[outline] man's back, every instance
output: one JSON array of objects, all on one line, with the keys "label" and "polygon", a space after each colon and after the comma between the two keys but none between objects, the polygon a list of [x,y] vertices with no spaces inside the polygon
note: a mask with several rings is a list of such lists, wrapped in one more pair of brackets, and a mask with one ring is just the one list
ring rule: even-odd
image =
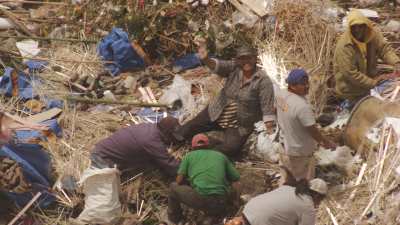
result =
[{"label": "man's back", "polygon": [[222,153],[212,150],[197,150],[187,154],[181,164],[179,169],[178,174],[182,174],[186,176],[190,182],[193,188],[197,191],[202,195],[224,195],[228,191],[229,185],[229,181],[237,181],[239,178],[239,174],[233,166],[231,162]]},{"label": "man's back", "polygon": [[316,145],[315,141],[309,133],[307,127],[311,126],[315,124],[315,119],[312,110],[311,105],[307,102],[305,98],[290,92],[286,90],[279,90],[276,94],[276,101],[277,109],[278,123],[283,132],[284,136],[284,142],[285,146],[286,154],[296,156],[308,156],[312,154],[315,149]]},{"label": "man's back", "polygon": [[315,215],[314,206],[311,197],[303,195],[299,196],[295,195],[295,189],[296,188],[284,185],[273,191],[257,196],[249,201],[246,205],[243,212],[247,219],[251,225],[293,225],[302,224],[312,225],[315,221]]},{"label": "man's back", "polygon": [[109,137],[97,143],[93,153],[99,156],[111,164],[117,164],[119,168],[131,168],[133,169],[138,168],[142,169],[148,167],[150,164],[162,167],[164,172],[165,172],[174,176],[179,163],[174,158],[168,155],[167,150],[167,145],[163,142],[161,132],[157,126],[157,124],[139,124],[124,128],[119,130]]}]

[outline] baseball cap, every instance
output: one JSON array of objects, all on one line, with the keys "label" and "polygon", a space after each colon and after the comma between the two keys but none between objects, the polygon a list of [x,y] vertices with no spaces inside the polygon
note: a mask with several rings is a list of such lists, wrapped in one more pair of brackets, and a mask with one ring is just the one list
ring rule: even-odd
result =
[{"label": "baseball cap", "polygon": [[326,182],[324,180],[317,178],[315,178],[309,182],[310,189],[320,194],[325,195],[326,195],[328,191],[328,187]]},{"label": "baseball cap", "polygon": [[286,81],[289,85],[304,84],[305,77],[306,78],[308,78],[308,75],[306,71],[302,69],[293,69],[289,74],[286,80]]},{"label": "baseball cap", "polygon": [[203,134],[198,134],[194,136],[192,140],[192,148],[194,148],[204,146],[208,146],[209,144],[209,140],[207,136]]}]

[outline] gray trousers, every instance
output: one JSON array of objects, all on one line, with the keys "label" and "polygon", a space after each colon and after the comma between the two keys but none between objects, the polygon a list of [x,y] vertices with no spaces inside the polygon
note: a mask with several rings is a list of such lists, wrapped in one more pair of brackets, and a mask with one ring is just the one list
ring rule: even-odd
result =
[{"label": "gray trousers", "polygon": [[202,196],[195,190],[191,186],[185,185],[179,185],[174,181],[170,186],[169,194],[168,199],[168,214],[169,220],[177,224],[183,217],[181,205],[182,203],[194,209],[203,211],[208,215],[214,217],[224,216],[227,203],[227,199],[225,195],[221,196],[220,195]]},{"label": "gray trousers", "polygon": [[197,134],[212,131],[224,131],[224,137],[222,142],[215,140],[210,139],[210,143],[216,150],[220,151],[229,156],[237,156],[237,154],[241,152],[243,146],[247,140],[250,133],[242,134],[239,132],[239,128],[230,128],[224,129],[219,126],[216,121],[211,121],[208,111],[208,106],[203,110],[194,118],[181,126],[179,126],[175,132],[186,139],[186,140],[191,141],[192,137]]}]

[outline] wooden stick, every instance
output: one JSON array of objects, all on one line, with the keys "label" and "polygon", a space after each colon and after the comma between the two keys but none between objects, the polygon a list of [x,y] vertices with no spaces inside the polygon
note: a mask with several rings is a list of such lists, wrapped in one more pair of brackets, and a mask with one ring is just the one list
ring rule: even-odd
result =
[{"label": "wooden stick", "polygon": [[376,189],[378,188],[380,179],[382,174],[384,164],[387,152],[389,145],[390,140],[392,135],[392,127],[389,128],[388,136],[386,140],[383,152],[382,158],[379,163],[381,163],[378,165],[380,165],[377,178],[376,181]]},{"label": "wooden stick", "polygon": [[157,34],[159,37],[172,42],[183,46],[187,48],[188,46],[189,48],[189,45],[185,43],[180,42],[166,36],[161,34]]},{"label": "wooden stick", "polygon": [[336,219],[334,215],[332,214],[331,210],[327,207],[325,207],[325,208],[329,215],[334,225],[339,225],[339,224]]},{"label": "wooden stick", "polygon": [[396,86],[395,91],[394,89],[393,94],[390,99],[391,102],[394,102],[400,90],[400,86]]},{"label": "wooden stick", "polygon": [[[361,221],[362,221],[363,217],[367,214],[371,206],[372,206],[376,199],[379,195],[381,191],[379,189],[373,196],[367,206],[364,210],[360,216],[358,220]],[[358,224],[357,222],[356,224]]]},{"label": "wooden stick", "polygon": [[130,182],[143,175],[143,172],[140,173],[129,179],[120,185],[122,186]]},{"label": "wooden stick", "polygon": [[140,217],[142,209],[144,203],[144,199],[143,201],[142,199],[140,207],[138,214],[139,218]]},{"label": "wooden stick", "polygon": [[31,32],[26,26],[19,22],[17,17],[11,12],[2,8],[0,8],[0,12],[1,12],[7,16],[15,25],[17,28],[27,35],[29,35],[31,37],[36,37],[36,35]]},{"label": "wooden stick", "polygon": [[165,104],[161,104],[149,103],[137,101],[127,102],[129,101],[116,101],[101,99],[91,99],[73,96],[66,96],[66,99],[70,101],[83,102],[87,103],[102,104],[116,104],[129,105],[145,107],[166,107],[168,108],[169,106]]},{"label": "wooden stick", "polygon": [[8,225],[12,225],[16,223],[18,219],[24,215],[27,210],[31,207],[42,194],[42,192],[38,192],[25,206],[12,220],[8,223]]},{"label": "wooden stick", "polygon": [[[54,2],[48,2],[36,1],[20,0],[18,2],[18,3],[22,3],[37,4],[41,4],[58,5],[65,6],[70,5],[66,3]],[[15,2],[15,0],[4,0],[0,1],[0,3],[13,2]]]},{"label": "wooden stick", "polygon": [[84,40],[64,38],[54,38],[42,37],[38,37],[20,36],[16,36],[0,35],[0,38],[6,38],[23,39],[31,39],[36,40],[53,41],[71,42],[77,42],[92,43],[96,43],[99,41],[95,40]]},{"label": "wooden stick", "polygon": [[[361,168],[358,176],[355,183],[355,186],[357,186],[361,183],[362,179],[367,167],[367,163],[363,163],[363,164]],[[345,204],[345,206],[348,205],[349,202],[354,198],[357,191],[357,189],[355,189],[351,192],[350,196]]]},{"label": "wooden stick", "polygon": [[14,58],[25,59],[26,59],[42,61],[59,61],[64,62],[81,63],[96,63],[100,64],[107,63],[115,63],[112,61],[87,61],[81,60],[83,61],[77,60],[72,60],[58,59],[54,59],[37,57],[33,58],[31,57],[27,57],[19,56],[19,54],[14,52],[3,49],[0,48],[0,52],[2,52],[7,53],[13,55],[8,57]]}]

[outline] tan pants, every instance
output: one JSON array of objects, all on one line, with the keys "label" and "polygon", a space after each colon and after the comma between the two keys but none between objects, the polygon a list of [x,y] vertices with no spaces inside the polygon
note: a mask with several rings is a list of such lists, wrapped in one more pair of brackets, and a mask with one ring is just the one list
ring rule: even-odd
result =
[{"label": "tan pants", "polygon": [[[291,172],[293,176],[297,181],[303,179],[310,180],[314,178],[315,176],[315,171],[316,161],[314,157],[315,156],[291,156],[284,154],[280,154],[280,165],[285,167]],[[286,181],[287,176],[285,172],[283,171],[282,171],[284,175],[282,177],[284,182],[285,181]]]}]

